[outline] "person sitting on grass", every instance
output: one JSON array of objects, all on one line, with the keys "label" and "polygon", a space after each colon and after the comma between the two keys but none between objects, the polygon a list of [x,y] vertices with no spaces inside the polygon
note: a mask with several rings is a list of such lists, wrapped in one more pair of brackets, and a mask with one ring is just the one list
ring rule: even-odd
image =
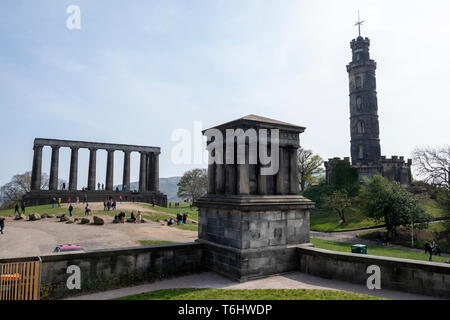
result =
[{"label": "person sitting on grass", "polygon": [[183,224],[186,224],[187,220],[188,214],[189,213],[185,212],[182,217],[182,220]]},{"label": "person sitting on grass", "polygon": [[119,222],[119,219],[117,213],[114,217],[113,224],[115,224]]},{"label": "person sitting on grass", "polygon": [[119,218],[119,222],[124,223],[125,223],[125,219],[126,215],[124,212],[120,212],[118,218]]},{"label": "person sitting on grass", "polygon": [[177,217],[176,220],[177,218],[177,222],[178,226],[180,224],[182,224],[182,217],[180,213],[177,213]]},{"label": "person sitting on grass", "polygon": [[142,214],[139,210],[137,213],[136,220],[136,222],[140,223],[142,220]]},{"label": "person sitting on grass", "polygon": [[174,219],[172,218],[170,218],[167,224],[169,226],[175,223]]},{"label": "person sitting on grass", "polygon": [[132,210],[130,218],[127,219],[127,222],[134,223],[135,223],[136,219],[134,215],[134,213]]}]

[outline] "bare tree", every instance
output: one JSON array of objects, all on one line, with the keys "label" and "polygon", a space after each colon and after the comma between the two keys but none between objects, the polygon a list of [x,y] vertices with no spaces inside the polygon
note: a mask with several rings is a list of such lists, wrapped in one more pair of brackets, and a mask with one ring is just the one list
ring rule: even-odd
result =
[{"label": "bare tree", "polygon": [[323,163],[323,159],[318,155],[313,154],[312,150],[302,149],[298,149],[298,168],[300,185],[303,192],[306,185],[316,181],[324,171],[322,167]]},{"label": "bare tree", "polygon": [[[0,190],[1,197],[4,202],[16,201],[21,200],[24,195],[31,190],[31,172],[24,172],[26,173],[14,175],[11,180],[11,181],[1,187]],[[48,175],[44,173],[41,178],[41,189],[48,189],[49,180]]]},{"label": "bare tree", "polygon": [[434,148],[430,147],[416,148],[413,152],[414,165],[417,169],[417,174],[426,182],[437,186],[450,188],[450,145],[439,148]]}]

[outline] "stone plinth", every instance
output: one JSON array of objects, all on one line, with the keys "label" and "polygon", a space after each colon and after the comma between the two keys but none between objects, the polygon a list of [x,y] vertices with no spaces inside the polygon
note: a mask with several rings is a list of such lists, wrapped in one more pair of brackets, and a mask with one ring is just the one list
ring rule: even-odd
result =
[{"label": "stone plinth", "polygon": [[[204,245],[204,258],[207,267],[239,281],[243,281],[297,269],[298,260],[296,246],[309,242],[309,210],[314,207],[314,203],[300,195],[298,185],[297,150],[299,146],[299,134],[304,131],[303,127],[257,116],[252,115],[203,131],[208,137],[208,148],[211,160],[208,167],[208,194],[194,202],[199,209],[199,239]],[[271,167],[267,162],[263,163],[259,150],[270,151],[272,161],[279,162],[276,171],[268,173],[261,169]],[[228,130],[241,131],[235,135],[226,135]],[[270,139],[264,135],[269,132]],[[219,132],[224,133],[221,138]]]}]

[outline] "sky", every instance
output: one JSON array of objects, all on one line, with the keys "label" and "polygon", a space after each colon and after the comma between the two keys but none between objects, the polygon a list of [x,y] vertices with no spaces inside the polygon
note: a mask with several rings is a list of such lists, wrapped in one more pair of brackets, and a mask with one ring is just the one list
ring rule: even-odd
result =
[{"label": "sky", "polygon": [[[371,58],[377,61],[377,85],[382,155],[410,157],[414,148],[422,146],[442,146],[450,142],[448,95],[450,87],[450,25],[448,21],[449,1],[283,0],[163,0],[69,0],[1,0],[0,5],[0,151],[0,185],[9,181],[13,175],[31,170],[34,137],[129,144],[161,147],[160,177],[180,176],[188,169],[207,166],[193,160],[188,164],[174,163],[172,153],[178,142],[171,138],[178,129],[188,130],[196,144],[193,151],[204,147],[197,138],[200,120],[203,129],[251,114],[255,114],[307,127],[300,138],[301,146],[312,150],[323,158],[350,156],[350,142],[347,64],[351,61],[350,41],[358,35],[355,25],[358,9],[364,22],[361,35],[371,38]],[[81,149],[79,153],[78,187],[87,186],[89,151]],[[71,149],[60,150],[59,177],[68,181]],[[71,4],[80,7],[80,29],[69,29],[66,22],[70,15],[66,11]],[[104,182],[106,170],[106,151],[97,151],[97,181]],[[123,153],[115,152],[114,184],[121,184]],[[139,153],[131,153],[131,181],[137,181],[139,174]],[[51,149],[46,147],[43,156],[43,172],[49,173]]]}]

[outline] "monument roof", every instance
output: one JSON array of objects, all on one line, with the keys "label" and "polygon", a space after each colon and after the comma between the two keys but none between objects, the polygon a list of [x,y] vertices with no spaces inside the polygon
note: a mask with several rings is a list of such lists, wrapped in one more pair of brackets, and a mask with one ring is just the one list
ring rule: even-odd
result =
[{"label": "monument roof", "polygon": [[[232,121],[216,126],[209,128],[210,129],[220,129],[235,128],[241,126],[245,126],[247,125],[254,126],[256,125],[263,128],[276,129],[276,128],[290,131],[303,132],[305,129],[305,127],[299,126],[289,123],[253,114],[251,114]],[[201,132],[204,133],[207,129]]]}]

